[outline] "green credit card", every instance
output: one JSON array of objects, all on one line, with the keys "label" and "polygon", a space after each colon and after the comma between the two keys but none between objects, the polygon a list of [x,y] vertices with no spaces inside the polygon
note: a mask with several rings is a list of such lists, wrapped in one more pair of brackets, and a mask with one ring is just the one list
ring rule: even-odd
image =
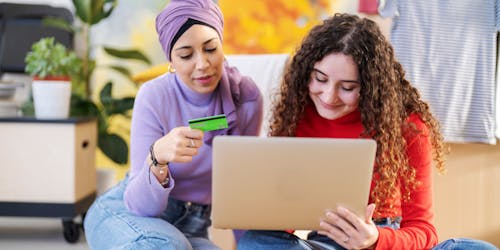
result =
[{"label": "green credit card", "polygon": [[217,115],[213,116],[198,118],[189,120],[188,123],[189,123],[189,127],[193,129],[198,129],[204,131],[210,131],[228,128],[228,125],[225,113],[220,115]]}]

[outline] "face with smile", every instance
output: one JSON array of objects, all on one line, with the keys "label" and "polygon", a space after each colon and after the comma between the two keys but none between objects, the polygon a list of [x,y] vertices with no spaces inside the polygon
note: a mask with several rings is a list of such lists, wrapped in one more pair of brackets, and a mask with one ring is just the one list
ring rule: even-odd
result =
[{"label": "face with smile", "polygon": [[183,33],[175,43],[172,49],[171,56],[171,63],[181,80],[191,89],[199,93],[210,93],[215,90],[221,78],[224,58],[221,42],[217,32],[212,28],[205,25],[195,24]]},{"label": "face with smile", "polygon": [[359,101],[359,95],[361,87],[359,80],[358,68],[351,56],[345,55],[341,53],[332,53],[327,55],[320,61],[316,62],[311,74],[311,79],[309,83],[309,95],[321,117],[331,120],[339,118],[357,109]]}]

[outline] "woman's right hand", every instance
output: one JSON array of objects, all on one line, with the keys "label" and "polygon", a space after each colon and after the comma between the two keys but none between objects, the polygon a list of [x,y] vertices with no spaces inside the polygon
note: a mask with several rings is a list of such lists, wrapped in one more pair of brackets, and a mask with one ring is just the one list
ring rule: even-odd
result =
[{"label": "woman's right hand", "polygon": [[182,127],[177,127],[173,129],[167,134],[161,138],[156,141],[154,145],[154,150],[155,156],[158,162],[163,164],[169,162],[188,162],[192,161],[193,156],[197,155],[199,149],[203,144],[203,134],[202,130],[192,129],[189,127],[184,126]]}]

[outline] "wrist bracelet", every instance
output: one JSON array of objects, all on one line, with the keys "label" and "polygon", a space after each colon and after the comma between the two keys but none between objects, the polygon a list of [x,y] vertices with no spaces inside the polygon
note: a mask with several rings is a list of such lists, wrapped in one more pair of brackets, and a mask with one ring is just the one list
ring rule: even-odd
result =
[{"label": "wrist bracelet", "polygon": [[[167,175],[165,179],[161,182],[160,183],[163,187],[167,187],[169,183],[170,179],[171,178]],[[154,165],[150,165],[148,172],[149,185],[150,183],[151,185],[151,179],[150,177],[151,173],[151,169],[153,166]],[[163,167],[166,168],[168,167]]]},{"label": "wrist bracelet", "polygon": [[[149,182],[151,185],[151,180],[150,176],[151,172],[151,167],[153,167],[153,166],[158,169],[159,169],[159,173],[163,175],[165,173],[165,169],[168,169],[168,162],[164,164],[159,163],[156,158],[154,154],[154,146],[155,142],[153,142],[150,147],[150,155],[151,163],[149,167],[148,174]],[[167,176],[160,184],[165,187],[167,186],[170,180],[169,176]]]},{"label": "wrist bracelet", "polygon": [[[154,146],[155,142],[153,142],[150,147],[150,151],[151,165],[153,165],[160,170],[160,174],[164,174],[164,170],[168,167],[168,162],[164,164],[159,163],[154,154]],[[160,167],[163,166],[165,167]]]}]

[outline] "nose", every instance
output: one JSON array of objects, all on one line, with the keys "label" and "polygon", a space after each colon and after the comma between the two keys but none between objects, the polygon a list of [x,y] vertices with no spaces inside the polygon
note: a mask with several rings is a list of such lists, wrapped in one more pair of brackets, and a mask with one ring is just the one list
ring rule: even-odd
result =
[{"label": "nose", "polygon": [[337,101],[338,97],[338,92],[336,87],[335,84],[329,84],[325,86],[325,90],[323,91],[322,98],[323,102],[327,103],[328,104],[333,104]]},{"label": "nose", "polygon": [[203,70],[207,68],[210,64],[208,57],[205,54],[201,53],[200,53],[196,60],[196,69],[199,70]]}]

